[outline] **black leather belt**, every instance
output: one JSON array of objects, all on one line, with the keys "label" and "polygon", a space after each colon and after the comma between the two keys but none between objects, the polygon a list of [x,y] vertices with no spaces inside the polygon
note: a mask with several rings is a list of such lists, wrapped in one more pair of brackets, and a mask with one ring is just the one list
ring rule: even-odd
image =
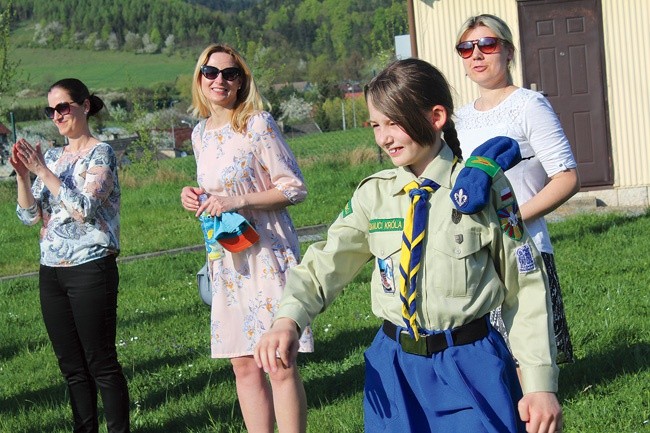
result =
[{"label": "black leather belt", "polygon": [[[399,344],[405,352],[423,356],[430,356],[435,353],[442,351],[449,347],[445,333],[440,333],[429,335],[421,335],[418,341],[409,335],[407,331],[402,331],[399,335]],[[451,330],[451,337],[454,346],[469,344],[487,336],[489,332],[486,317],[484,316],[469,323]],[[397,332],[397,326],[391,322],[384,320],[382,328],[385,334],[395,341]]]}]

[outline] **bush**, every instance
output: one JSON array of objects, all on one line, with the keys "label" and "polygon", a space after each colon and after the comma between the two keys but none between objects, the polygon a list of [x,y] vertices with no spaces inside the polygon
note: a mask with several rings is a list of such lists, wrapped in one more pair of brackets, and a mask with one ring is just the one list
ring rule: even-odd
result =
[{"label": "bush", "polygon": [[43,106],[39,105],[32,105],[30,106],[15,106],[10,109],[6,114],[6,118],[7,122],[11,122],[10,113],[8,112],[13,112],[15,122],[25,122],[46,119],[43,110]]}]

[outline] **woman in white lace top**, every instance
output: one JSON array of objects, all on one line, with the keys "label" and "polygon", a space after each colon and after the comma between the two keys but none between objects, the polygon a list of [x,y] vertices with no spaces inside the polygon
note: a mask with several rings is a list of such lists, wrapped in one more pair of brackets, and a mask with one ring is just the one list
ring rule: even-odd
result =
[{"label": "woman in white lace top", "polygon": [[[511,137],[519,143],[523,160],[506,172],[519,202],[521,215],[536,245],[544,258],[550,282],[556,338],[558,347],[558,362],[573,362],[573,351],[564,310],[559,283],[553,257],[553,251],[544,216],[561,205],[579,190],[579,179],[575,161],[569,142],[553,109],[547,99],[538,92],[514,86],[510,70],[515,50],[511,32],[506,23],[496,16],[485,14],[468,18],[458,32],[456,50],[461,58],[468,78],[477,84],[479,89],[479,98],[457,110],[456,126],[464,157],[468,157],[474,149],[490,138],[501,135]],[[493,314],[493,322],[499,327],[500,315],[498,311]]]}]

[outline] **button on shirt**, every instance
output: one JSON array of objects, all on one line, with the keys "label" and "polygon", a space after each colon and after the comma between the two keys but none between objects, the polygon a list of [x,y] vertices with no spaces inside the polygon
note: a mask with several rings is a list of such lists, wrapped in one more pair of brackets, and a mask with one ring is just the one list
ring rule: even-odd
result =
[{"label": "button on shirt", "polygon": [[[491,202],[479,214],[458,216],[449,195],[454,181],[463,164],[455,162],[451,151],[446,145],[421,175],[442,185],[430,198],[427,233],[423,247],[423,264],[418,275],[417,290],[418,326],[428,330],[443,330],[463,325],[483,316],[501,305],[504,321],[510,330],[510,344],[522,370],[524,392],[557,391],[558,369],[555,363],[555,347],[546,277],[542,259],[525,229],[520,240],[515,240],[502,229],[497,210],[516,204],[514,196],[501,193],[509,188],[508,180],[500,171],[493,180]],[[403,222],[410,200],[402,188],[416,177],[406,168],[395,168],[377,173],[363,180],[341,214],[329,229],[327,240],[310,245],[300,265],[290,270],[281,304],[276,317],[290,317],[302,329],[333,301],[336,296],[370,259],[375,264],[371,282],[372,311],[380,318],[402,325],[401,304],[398,287],[399,263]],[[526,251],[530,259],[524,269],[519,266],[517,256]],[[386,272],[390,264],[394,272]]]}]

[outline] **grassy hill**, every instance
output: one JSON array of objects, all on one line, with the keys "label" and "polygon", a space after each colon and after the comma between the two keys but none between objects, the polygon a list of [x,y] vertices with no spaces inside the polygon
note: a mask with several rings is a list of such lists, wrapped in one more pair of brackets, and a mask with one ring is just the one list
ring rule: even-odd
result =
[{"label": "grassy hill", "polygon": [[117,89],[137,87],[149,87],[153,84],[163,82],[174,82],[179,75],[184,74],[192,75],[196,59],[200,51],[191,56],[152,54],[137,54],[125,52],[80,50],[66,49],[16,48],[12,53],[15,58],[20,60],[19,71],[25,77],[29,77],[29,82],[43,82],[45,86],[61,78],[74,77],[81,79],[92,89]]}]

